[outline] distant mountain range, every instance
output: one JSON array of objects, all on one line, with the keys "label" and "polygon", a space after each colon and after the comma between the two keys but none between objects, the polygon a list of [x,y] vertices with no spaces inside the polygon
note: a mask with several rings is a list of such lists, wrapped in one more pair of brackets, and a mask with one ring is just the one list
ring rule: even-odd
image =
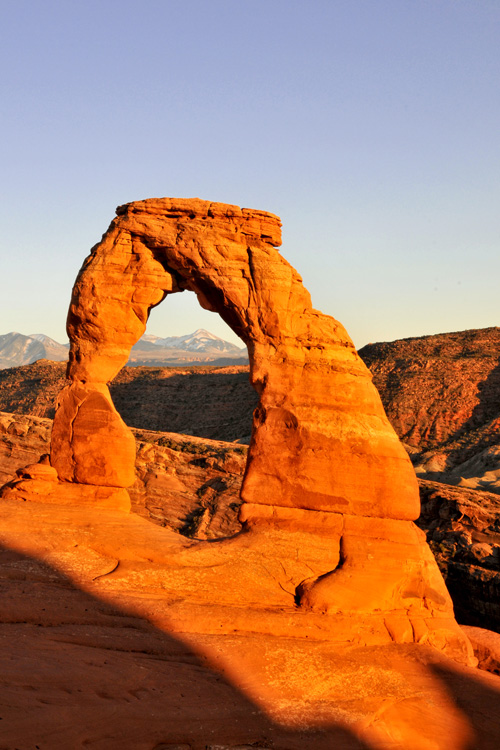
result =
[{"label": "distant mountain range", "polygon": [[132,349],[128,364],[130,366],[174,366],[203,365],[207,364],[216,365],[248,364],[248,355],[246,347],[241,348],[216,336],[204,329],[198,329],[191,334],[163,338],[147,334],[142,337]]},{"label": "distant mountain range", "polygon": [[[128,362],[128,366],[169,366],[246,364],[249,360],[246,347],[241,348],[203,329],[199,329],[191,334],[161,338],[153,335],[145,334],[133,348]],[[67,361],[69,344],[61,344],[43,334],[32,334],[28,336],[15,332],[0,335],[0,369],[27,365],[41,359],[56,361]]]},{"label": "distant mountain range", "polygon": [[35,334],[27,336],[16,332],[11,332],[4,335],[0,335],[0,369],[4,369],[24,365],[30,364],[40,359],[47,359],[55,361],[65,361],[68,357],[68,345],[64,345],[60,344],[44,334]]}]

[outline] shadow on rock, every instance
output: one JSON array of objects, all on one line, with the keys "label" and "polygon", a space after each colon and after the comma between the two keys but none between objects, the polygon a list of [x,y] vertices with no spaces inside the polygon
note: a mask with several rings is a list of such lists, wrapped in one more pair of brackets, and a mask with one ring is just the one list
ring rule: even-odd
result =
[{"label": "shadow on rock", "polygon": [[[476,679],[459,671],[448,668],[441,664],[434,664],[430,669],[446,689],[449,696],[463,716],[467,718],[472,731],[473,738],[464,746],[464,750],[497,750],[500,746],[500,694],[498,690],[498,679],[493,675],[480,674],[482,679]],[[489,676],[491,683],[491,687],[486,683]]]},{"label": "shadow on rock", "polygon": [[368,750],[367,746],[343,726],[329,726],[321,730],[289,729],[272,721],[262,710],[232,685],[225,675],[214,670],[206,659],[196,654],[182,641],[163,632],[134,614],[108,604],[79,589],[63,574],[39,560],[2,547],[0,553],[0,589],[2,601],[0,632],[1,691],[0,704],[0,747],[22,750],[46,750],[84,747],[100,749],[141,750],[201,750],[239,748],[271,748],[275,750],[323,749]]}]

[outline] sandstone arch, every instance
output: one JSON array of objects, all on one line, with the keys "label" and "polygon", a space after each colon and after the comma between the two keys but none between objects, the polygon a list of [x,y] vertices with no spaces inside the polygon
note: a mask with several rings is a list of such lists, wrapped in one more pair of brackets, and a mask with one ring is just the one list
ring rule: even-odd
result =
[{"label": "sandstone arch", "polygon": [[114,409],[106,385],[126,362],[131,348],[144,331],[150,309],[171,293],[187,289],[194,291],[203,307],[218,312],[249,348],[251,381],[261,397],[255,416],[247,470],[242,490],[246,517],[264,512],[261,506],[285,507],[393,519],[415,519],[419,513],[417,483],[408,457],[388,422],[370,376],[341,323],[312,308],[310,296],[297,273],[276,249],[281,243],[280,219],[270,214],[201,200],[155,199],[119,206],[115,220],[83,265],[74,287],[68,318],[71,347],[68,376],[72,383],[62,395],[54,426],[51,461],[62,480],[92,485],[125,487],[133,483],[134,443]]},{"label": "sandstone arch", "polygon": [[[452,604],[424,535],[412,522],[419,513],[418,487],[410,461],[387,420],[371,378],[342,325],[314,308],[298,274],[279,254],[280,222],[274,215],[223,204],[165,198],[132,203],[118,208],[116,218],[84,263],[75,284],[67,320],[70,339],[69,385],[62,390],[53,427],[50,462],[28,467],[2,492],[2,498],[32,500],[61,505],[86,527],[99,525],[99,512],[109,521],[118,516],[132,548],[125,556],[154,557],[162,570],[175,570],[180,557],[194,555],[204,571],[197,573],[208,603],[212,601],[212,587],[220,596],[219,570],[223,568],[239,613],[256,607],[250,628],[278,628],[279,632],[329,633],[327,637],[364,643],[427,642],[468,663],[472,663],[471,646],[454,620]],[[127,361],[130,349],[144,331],[149,311],[169,294],[186,289],[194,291],[203,306],[219,313],[249,347],[252,382],[259,394],[242,494],[241,518],[248,533],[217,545],[206,542],[189,543],[136,517],[117,513],[131,507],[126,487],[134,482],[135,439],[114,408],[107,384]],[[109,542],[117,561],[123,555],[119,539]],[[144,550],[137,552],[136,537],[143,540]],[[210,627],[202,613],[199,628]],[[325,620],[320,614],[340,615]],[[286,587],[278,579],[282,570]]]}]

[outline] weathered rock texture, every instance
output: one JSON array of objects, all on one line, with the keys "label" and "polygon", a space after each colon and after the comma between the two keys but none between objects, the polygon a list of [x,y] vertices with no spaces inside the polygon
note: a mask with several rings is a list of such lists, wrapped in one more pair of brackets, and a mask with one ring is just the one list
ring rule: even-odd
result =
[{"label": "weathered rock texture", "polygon": [[[74,287],[67,323],[71,346],[68,369],[70,384],[61,393],[52,433],[51,466],[30,467],[27,479],[33,481],[39,498],[44,481],[51,502],[92,503],[97,507],[126,509],[127,488],[134,483],[135,441],[111,401],[108,383],[127,361],[131,347],[145,331],[149,310],[171,293],[191,289],[204,307],[220,314],[248,346],[251,382],[259,394],[241,495],[244,502],[239,516],[256,538],[265,533],[290,534],[298,529],[297,545],[313,545],[308,559],[289,560],[286,581],[274,580],[305,611],[377,618],[394,642],[426,641],[468,660],[471,648],[455,623],[450,599],[423,533],[412,522],[419,514],[418,488],[411,463],[388,421],[368,371],[340,323],[312,308],[310,298],[295,270],[276,251],[281,240],[279,220],[270,214],[196,200],[161,199],[122,205],[106,234],[84,263]],[[249,575],[236,578],[248,595],[260,597],[252,582],[251,564]],[[267,547],[271,568],[280,557],[280,540]],[[234,544],[235,568],[240,564],[241,543]]]},{"label": "weathered rock texture", "polygon": [[216,440],[230,441],[239,440],[249,443],[252,425],[252,414],[258,402],[258,395],[249,382],[249,367],[231,367],[218,368],[193,367],[189,368],[123,368],[109,386],[114,404],[128,426],[157,431],[178,433]]},{"label": "weathered rock texture", "polygon": [[240,535],[235,541],[193,542],[132,514],[78,507],[58,507],[11,499],[0,502],[1,545],[0,550],[0,746],[11,749],[94,748],[98,750],[410,750],[498,750],[500,677],[457,664],[424,644],[392,644],[380,618],[332,617],[296,612],[290,580],[303,568],[324,566],[330,540],[296,531]]},{"label": "weathered rock texture", "polygon": [[[392,425],[409,450],[417,474],[424,478],[469,488],[500,492],[500,432],[499,427],[500,379],[498,371],[500,356],[500,328],[489,328],[369,345],[359,352],[369,367]],[[124,367],[110,384],[111,397],[127,425],[139,428],[183,433],[212,439],[233,440],[249,437],[253,410],[257,404],[257,395],[248,382],[247,367],[215,368],[134,368]],[[0,411],[11,411],[53,418],[57,394],[64,385],[64,364],[41,361],[25,367],[0,370]]]},{"label": "weathered rock texture", "polygon": [[424,480],[419,480],[422,505],[422,510],[418,525],[427,532],[427,538],[439,565],[455,604],[455,611],[460,622],[500,631],[500,498],[496,494],[462,488],[457,488]]},{"label": "weathered rock texture", "polygon": [[37,463],[43,454],[48,454],[50,447],[50,437],[52,426],[52,420],[16,414],[0,412],[0,487],[11,480],[18,469],[30,464]]},{"label": "weathered rock texture", "polygon": [[[219,539],[237,534],[243,528],[237,519],[241,501],[239,496],[246,458],[246,446],[168,433],[133,430],[136,441],[136,481],[129,490],[132,512],[185,536],[200,539]],[[490,493],[446,486],[424,480],[419,480],[422,509],[417,525],[424,531],[451,594],[458,621],[500,631],[500,557],[498,553],[500,541],[500,500]],[[30,416],[0,413],[0,483],[9,482],[17,497],[32,497],[32,480],[27,481],[25,466],[36,464],[50,449],[51,421]]]},{"label": "weathered rock texture", "polygon": [[500,327],[489,328],[407,339],[386,343],[371,344],[360,350],[360,355],[371,370],[388,416],[399,437],[409,446],[417,473],[424,478],[467,487],[500,492]]},{"label": "weathered rock texture", "polygon": [[[241,502],[239,495],[246,461],[247,446],[168,433],[142,430],[133,430],[136,443],[135,483],[129,490],[132,512],[183,535],[200,539],[211,539],[229,537],[241,531],[238,515]],[[2,497],[11,495],[20,499],[34,499],[34,477],[45,477],[40,483],[41,499],[46,501],[51,489],[60,492],[60,485],[49,480],[56,477],[44,460],[40,466],[40,459],[49,453],[52,420],[0,412],[0,487],[4,485]],[[64,488],[67,495],[73,486],[78,491],[75,484]]]},{"label": "weathered rock texture", "polygon": [[62,394],[53,432],[52,462],[62,479],[124,487],[133,483],[131,443],[110,402],[107,384],[127,361],[131,347],[144,332],[149,311],[169,293],[189,289],[195,292],[203,307],[218,312],[249,347],[251,380],[261,399],[254,415],[253,436],[242,494],[245,502],[398,519],[414,519],[418,514],[416,483],[409,461],[387,421],[377,393],[345,330],[337,321],[314,310],[298,275],[275,249],[281,242],[280,221],[270,214],[205,201],[161,199],[122,205],[104,238],[86,260],[75,285],[67,323],[71,346],[68,374],[73,384]]},{"label": "weathered rock texture", "polygon": [[[109,385],[113,403],[128,426],[148,430],[181,433],[210,439],[227,441],[242,440],[249,442],[252,424],[252,413],[258,402],[258,395],[249,382],[249,366],[231,366],[222,367],[206,366],[174,367],[124,367]],[[0,411],[50,418],[54,417],[58,394],[67,383],[65,376],[66,364],[41,360],[31,365],[0,370]]]}]

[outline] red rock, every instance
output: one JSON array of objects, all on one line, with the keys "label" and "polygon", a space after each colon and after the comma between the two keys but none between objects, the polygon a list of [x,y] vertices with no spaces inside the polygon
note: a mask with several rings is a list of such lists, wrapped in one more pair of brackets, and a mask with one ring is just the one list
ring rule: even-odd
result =
[{"label": "red rock", "polygon": [[[61,479],[49,499],[68,489],[68,502],[79,504],[78,487],[85,502],[93,484],[97,500],[124,508],[123,493],[134,482],[134,440],[113,406],[107,384],[127,361],[132,346],[144,332],[149,313],[168,293],[193,290],[203,307],[219,313],[248,346],[251,382],[259,394],[241,494],[244,504],[242,513],[249,531],[222,547],[190,549],[185,554],[193,560],[208,560],[210,568],[217,568],[223,559],[230,567],[233,586],[205,568],[198,571],[195,589],[216,590],[223,601],[272,603],[292,600],[313,617],[344,615],[359,621],[360,639],[407,639],[411,628],[413,641],[430,643],[469,663],[473,657],[470,646],[455,622],[451,601],[426,542],[411,521],[419,515],[418,485],[409,458],[388,421],[370,375],[341,324],[314,309],[300,277],[276,250],[281,241],[280,220],[271,214],[197,200],[155,199],[122,206],[107,232],[84,263],[75,284],[68,316],[68,332],[71,344],[68,370],[69,386],[63,390],[54,421],[50,461]],[[10,492],[29,493],[29,481],[36,485],[36,499],[43,499],[37,480],[28,480]],[[282,583],[280,571],[269,587],[264,571],[278,570],[288,570]],[[128,534],[129,556],[143,533],[137,526],[134,539]],[[115,542],[104,542],[112,558],[121,559]],[[135,580],[149,585],[150,575],[137,570]],[[157,563],[168,566],[176,563],[162,552]],[[309,550],[302,561],[297,553],[300,548]],[[285,627],[277,621],[272,628]]]},{"label": "red rock", "polygon": [[[0,550],[0,679],[2,699],[1,743],[6,747],[94,747],[142,750],[187,744],[192,750],[270,746],[278,750],[318,750],[375,748],[401,750],[462,750],[469,747],[496,749],[500,732],[498,709],[500,678],[456,663],[430,647],[425,624],[402,613],[326,615],[300,609],[293,603],[294,582],[331,566],[334,556],[326,537],[307,532],[265,528],[219,542],[193,542],[134,515],[79,505],[58,506],[4,499],[0,504],[1,545]],[[437,642],[443,634],[432,630]]]},{"label": "red rock", "polygon": [[[261,397],[255,413],[252,440],[242,494],[245,502],[407,519],[418,517],[418,496],[416,482],[411,466],[384,413],[368,373],[341,324],[313,309],[298,274],[275,249],[281,243],[280,220],[271,214],[197,200],[158,199],[121,206],[106,235],[85,262],[74,289],[68,320],[71,348],[68,374],[75,387],[84,383],[86,391],[102,389],[126,362],[131,347],[144,331],[150,309],[171,292],[189,288],[196,293],[203,307],[219,312],[249,347],[252,383]],[[56,416],[54,429],[57,439],[51,458],[61,476],[69,477],[80,469],[72,468],[73,456],[60,454],[59,441],[71,444],[74,455],[79,438],[68,433],[71,415],[61,409]],[[125,474],[119,486],[128,486]]]},{"label": "red rock", "polygon": [[479,668],[500,675],[500,633],[473,626],[462,626],[462,628],[471,642],[475,655],[478,660],[478,664]]},{"label": "red rock", "polygon": [[417,473],[422,478],[485,491],[500,492],[500,451],[499,440],[500,418],[500,369],[498,365],[500,348],[500,327],[441,334],[368,345],[359,354],[370,368],[388,416],[399,437],[408,444]]}]

